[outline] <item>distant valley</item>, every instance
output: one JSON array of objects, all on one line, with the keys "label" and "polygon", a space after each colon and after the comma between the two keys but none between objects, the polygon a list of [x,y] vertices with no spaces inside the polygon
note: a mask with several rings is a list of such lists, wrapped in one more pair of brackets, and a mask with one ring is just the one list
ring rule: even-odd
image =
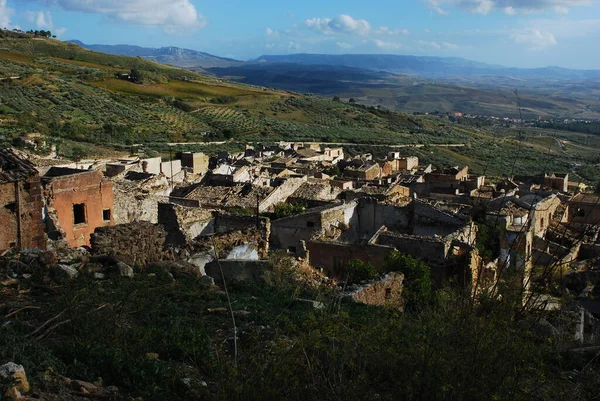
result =
[{"label": "distant valley", "polygon": [[[576,70],[554,67],[529,69],[513,68],[483,63],[460,58],[426,57],[403,55],[331,55],[313,54],[265,55],[248,62],[219,57],[203,52],[175,47],[149,48],[127,45],[88,45],[74,40],[74,43],[91,50],[113,54],[138,57],[248,84],[298,92],[340,97],[346,100],[351,98],[368,106],[381,106],[394,111],[413,112],[458,112],[468,114],[516,118],[522,114],[525,118],[557,118],[600,119],[600,70]],[[519,92],[521,113],[518,108],[515,90]]]}]

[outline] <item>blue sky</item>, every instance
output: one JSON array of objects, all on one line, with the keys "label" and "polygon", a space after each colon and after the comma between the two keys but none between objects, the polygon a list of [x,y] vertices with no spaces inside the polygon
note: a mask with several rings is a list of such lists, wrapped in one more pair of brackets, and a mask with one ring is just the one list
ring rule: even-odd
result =
[{"label": "blue sky", "polygon": [[217,55],[245,60],[265,54],[313,53],[381,53],[463,57],[490,63],[521,67],[536,67],[554,65],[572,68],[600,69],[600,0],[318,0],[287,1],[245,0],[0,0],[0,23],[3,27],[27,29],[50,29],[64,40],[77,39],[90,44],[132,44],[151,47],[176,46],[204,51]]}]

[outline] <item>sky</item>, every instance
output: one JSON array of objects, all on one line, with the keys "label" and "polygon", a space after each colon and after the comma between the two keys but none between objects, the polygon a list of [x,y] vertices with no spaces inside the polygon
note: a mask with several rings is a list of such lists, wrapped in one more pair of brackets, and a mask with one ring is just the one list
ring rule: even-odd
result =
[{"label": "sky", "polygon": [[174,46],[198,50],[224,57],[247,60],[266,54],[319,53],[401,54],[466,58],[489,63],[517,67],[557,66],[582,69],[600,69],[600,0],[304,0],[31,0],[0,0],[0,27],[50,30],[62,40],[76,39],[88,44],[129,44],[150,47]]}]

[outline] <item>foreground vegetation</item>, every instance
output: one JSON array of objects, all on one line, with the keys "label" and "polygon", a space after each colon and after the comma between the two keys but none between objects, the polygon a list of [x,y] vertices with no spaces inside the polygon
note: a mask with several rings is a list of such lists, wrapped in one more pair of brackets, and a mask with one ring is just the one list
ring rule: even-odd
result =
[{"label": "foreground vegetation", "polygon": [[[0,330],[0,360],[23,364],[37,393],[69,394],[62,377],[91,381],[101,377],[104,384],[119,387],[118,400],[141,396],[145,400],[262,400],[266,399],[313,400],[592,400],[600,385],[600,365],[569,351],[576,346],[568,329],[560,334],[544,331],[544,319],[554,319],[539,312],[517,313],[521,306],[506,292],[502,302],[484,297],[473,299],[470,294],[446,287],[431,301],[414,303],[406,312],[341,302],[329,287],[309,288],[294,284],[288,265],[282,262],[270,285],[262,286],[229,283],[229,291],[237,331],[227,310],[227,296],[218,288],[208,288],[190,276],[173,277],[161,271],[139,273],[132,279],[114,277],[102,281],[82,276],[70,281],[43,270],[35,270],[31,279],[20,279],[19,287],[1,288],[0,313],[5,318]],[[319,309],[299,298],[320,301],[324,307]],[[418,286],[412,285],[412,295],[422,294]]]}]

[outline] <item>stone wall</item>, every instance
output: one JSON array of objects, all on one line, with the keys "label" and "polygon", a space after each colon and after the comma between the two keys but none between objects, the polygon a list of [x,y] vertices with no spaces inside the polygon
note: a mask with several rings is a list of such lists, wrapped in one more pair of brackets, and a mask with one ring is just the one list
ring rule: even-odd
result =
[{"label": "stone wall", "polygon": [[351,259],[359,259],[370,264],[381,270],[385,261],[385,257],[394,249],[390,247],[377,245],[365,245],[361,246],[336,242],[316,241],[309,241],[305,243],[308,251],[308,259],[311,266],[322,269],[327,276],[343,280],[344,278],[344,267]]},{"label": "stone wall", "polygon": [[42,192],[40,183],[40,179],[38,175],[32,175],[25,180],[7,183],[0,185],[0,220],[2,223],[2,228],[0,231],[0,250],[3,250],[19,246],[23,249],[34,248],[45,249],[46,245],[42,213],[43,205]]},{"label": "stone wall", "polygon": [[387,306],[403,310],[403,300],[402,296],[404,275],[396,272],[390,272],[380,279],[359,287],[359,288],[345,294],[345,296],[355,302],[371,305],[380,306]]},{"label": "stone wall", "polygon": [[[214,233],[221,233],[231,231],[242,231],[256,229],[257,223],[256,216],[238,215],[229,214],[218,212],[215,217],[214,228]],[[259,219],[258,229],[264,239],[268,239],[271,231],[271,222],[269,218],[260,216]]]},{"label": "stone wall", "polygon": [[116,181],[114,183],[114,224],[125,224],[136,220],[143,221],[147,221],[155,224],[158,223],[158,203],[166,200],[171,190],[166,178],[162,176],[158,176],[152,179],[154,184],[147,188],[147,183],[142,184],[144,187],[139,187],[133,183]]},{"label": "stone wall", "polygon": [[396,248],[399,252],[411,255],[418,259],[430,261],[438,263],[442,263],[446,260],[450,246],[445,240],[433,238],[399,234],[391,232],[381,232],[376,241],[377,244]]},{"label": "stone wall", "polygon": [[283,184],[276,188],[260,203],[259,207],[259,211],[262,212],[266,211],[278,204],[286,201],[306,180],[299,178],[291,178],[286,180]]},{"label": "stone wall", "polygon": [[187,207],[171,203],[158,203],[158,222],[164,229],[167,233],[167,243],[171,244],[182,245],[196,238],[201,235],[207,235],[215,232],[215,219],[211,210],[194,207]]},{"label": "stone wall", "polygon": [[241,281],[259,284],[264,284],[266,281],[268,272],[272,271],[272,266],[268,261],[260,260],[220,260],[220,262],[214,261],[205,265],[206,274],[214,279],[216,283],[222,283],[221,268],[226,281]]},{"label": "stone wall", "polygon": [[107,227],[98,227],[92,235],[91,239],[92,253],[96,255],[102,255],[113,256],[123,262],[133,266],[144,266],[149,263],[159,261],[163,259],[163,250],[165,243],[166,233],[162,227],[148,222],[135,222],[137,223],[124,224]]}]

